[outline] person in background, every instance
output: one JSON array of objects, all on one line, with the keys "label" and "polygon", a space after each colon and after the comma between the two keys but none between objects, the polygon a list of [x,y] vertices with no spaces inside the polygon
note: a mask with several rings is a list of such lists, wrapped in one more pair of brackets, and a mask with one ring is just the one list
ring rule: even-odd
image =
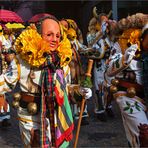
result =
[{"label": "person in background", "polygon": [[[141,54],[142,50],[141,49],[141,45],[147,45],[144,43],[141,44],[140,37],[142,28],[145,24],[144,19],[145,15],[143,14],[135,14],[133,15],[128,17],[121,20],[117,23],[120,31],[119,32],[118,39],[116,43],[114,45],[112,49],[116,51],[114,55],[110,58],[108,65],[108,67],[106,73],[109,78],[114,77],[113,81],[111,81],[110,92],[113,96],[119,107],[121,114],[126,136],[130,147],[141,147],[147,141],[144,141],[144,134],[146,137],[147,133],[147,126],[148,122],[147,113],[147,106],[145,105],[144,98],[142,75],[142,69]],[[125,21],[129,22],[125,26]],[[134,17],[135,19],[130,19]]]},{"label": "person in background", "polygon": [[93,52],[94,55],[95,51],[99,52],[100,54],[95,56],[94,63],[93,73],[94,79],[93,78],[94,88],[94,95],[95,99],[94,101],[95,107],[94,111],[100,121],[106,122],[107,120],[106,112],[107,112],[109,116],[114,117],[114,114],[112,110],[112,106],[110,102],[110,104],[107,104],[106,94],[108,91],[109,90],[105,91],[105,80],[104,75],[107,67],[106,62],[108,60],[110,53],[111,48],[112,46],[112,42],[109,37],[108,34],[109,36],[108,20],[109,22],[108,16],[107,14],[101,13],[102,14],[98,15],[97,20],[94,16],[91,20],[88,27],[90,31],[89,32],[87,35],[88,46],[89,45],[94,50],[94,54]]},{"label": "person in background", "polygon": [[[81,43],[80,42],[78,39],[77,30],[79,30],[75,22],[75,21],[68,19],[63,19],[62,18],[61,23],[65,28],[65,31],[70,42],[72,47],[73,57],[72,55],[72,60],[69,64],[70,70],[70,75],[71,79],[70,82],[71,84],[75,84],[80,85],[82,80],[82,76],[83,78],[86,70],[86,63],[84,66],[84,61],[82,64],[81,54],[80,56],[80,51],[84,50],[84,53],[86,49],[87,51],[87,47]],[[82,97],[79,93],[78,95],[76,92],[70,97],[74,104],[70,105],[72,106],[74,119],[79,119],[79,117],[81,102]],[[85,125],[89,124],[88,116],[87,105],[88,104],[85,104],[85,108],[82,116],[82,120],[81,125]],[[88,89],[86,93],[86,94],[85,98],[88,99],[91,97],[91,89]]]},{"label": "person in background", "polygon": [[[2,127],[7,127],[11,125],[10,122],[10,106],[8,102],[8,100],[6,96],[3,91],[4,90],[1,90],[0,101],[0,122]],[[0,70],[0,74],[2,74],[5,70],[6,72],[7,66],[5,56],[4,54],[5,50],[9,49],[11,46],[11,45],[6,39],[4,35],[2,26],[0,24],[0,65],[1,69]],[[3,81],[1,81],[2,86],[3,85]]]}]

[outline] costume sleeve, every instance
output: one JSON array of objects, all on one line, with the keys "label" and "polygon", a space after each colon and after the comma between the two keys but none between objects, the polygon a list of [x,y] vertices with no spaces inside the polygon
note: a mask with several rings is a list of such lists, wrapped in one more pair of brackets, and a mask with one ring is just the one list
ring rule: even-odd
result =
[{"label": "costume sleeve", "polygon": [[71,80],[70,69],[69,65],[63,67],[64,73],[64,77],[67,85],[70,84],[71,84]]},{"label": "costume sleeve", "polygon": [[0,94],[3,94],[10,91],[14,88],[16,84],[19,79],[18,65],[16,63],[15,59],[14,59],[9,66],[6,72],[0,75]]}]

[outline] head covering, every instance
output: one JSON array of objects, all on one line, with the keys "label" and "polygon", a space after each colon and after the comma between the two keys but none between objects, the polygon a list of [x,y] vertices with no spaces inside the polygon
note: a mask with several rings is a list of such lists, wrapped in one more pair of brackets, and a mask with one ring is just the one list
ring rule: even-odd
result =
[{"label": "head covering", "polygon": [[41,18],[49,16],[53,16],[53,15],[46,13],[40,13],[35,15],[28,21],[31,23],[35,23],[39,22]]}]

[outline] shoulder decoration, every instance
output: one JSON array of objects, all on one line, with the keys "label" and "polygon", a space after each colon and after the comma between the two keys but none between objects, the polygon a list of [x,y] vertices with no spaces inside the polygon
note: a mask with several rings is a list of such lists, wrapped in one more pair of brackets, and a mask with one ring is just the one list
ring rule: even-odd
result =
[{"label": "shoulder decoration", "polygon": [[62,37],[62,39],[60,43],[58,48],[57,49],[58,54],[60,58],[60,66],[63,67],[67,65],[68,65],[72,58],[72,53],[71,44],[67,37],[67,36],[62,25],[60,24],[61,33]]},{"label": "shoulder decoration", "polygon": [[35,28],[29,27],[25,30],[24,30],[16,40],[15,44],[16,48],[16,52],[20,55],[23,60],[24,60],[30,65],[34,67],[38,67],[44,63],[46,59],[44,56],[44,53],[48,53],[50,52],[49,45],[46,41],[45,42]]},{"label": "shoulder decoration", "polygon": [[[16,52],[20,55],[20,57],[24,60],[30,65],[34,67],[38,67],[42,65],[46,60],[46,59],[45,55],[51,53],[49,44],[47,41],[43,40],[41,36],[37,31],[36,27],[34,26],[30,26],[22,32],[16,40],[15,44],[16,48]],[[68,40],[65,35],[63,35],[63,39],[60,43],[59,47],[57,48],[58,54],[60,58],[60,65],[61,67],[66,65],[70,62],[72,54],[70,43],[66,40]]]}]

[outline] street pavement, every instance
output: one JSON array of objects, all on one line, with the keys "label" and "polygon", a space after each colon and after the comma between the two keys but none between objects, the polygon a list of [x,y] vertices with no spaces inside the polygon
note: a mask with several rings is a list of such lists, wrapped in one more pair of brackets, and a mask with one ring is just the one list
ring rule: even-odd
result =
[{"label": "street pavement", "polygon": [[[90,101],[88,101],[89,121],[89,125],[81,126],[77,147],[79,148],[83,147],[90,148],[117,148],[128,147],[127,142],[125,135],[125,132],[123,127],[122,120],[119,109],[116,103],[114,101],[113,106],[115,114],[115,118],[113,119],[108,117],[107,122],[102,122],[97,119],[93,111],[93,104],[91,99]],[[11,108],[11,126],[6,129],[0,127],[0,148],[19,148],[23,147],[20,137],[18,123],[15,109]],[[74,143],[76,130],[77,124],[77,122],[76,121],[73,140],[70,145],[70,148],[72,148]]]}]

